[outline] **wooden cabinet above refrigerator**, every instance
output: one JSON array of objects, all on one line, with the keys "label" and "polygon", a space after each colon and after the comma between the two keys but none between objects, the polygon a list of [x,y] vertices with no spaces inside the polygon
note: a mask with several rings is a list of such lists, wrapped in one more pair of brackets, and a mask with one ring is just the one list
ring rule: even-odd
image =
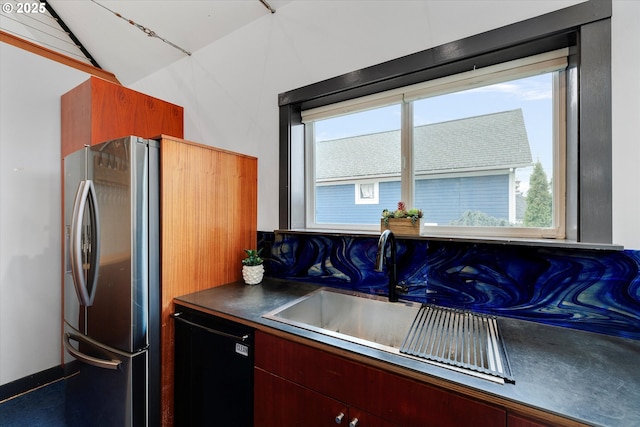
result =
[{"label": "wooden cabinet above refrigerator", "polygon": [[88,145],[93,145],[110,140],[133,135],[145,138],[155,138],[163,134],[179,138],[184,138],[183,113],[184,108],[96,77],[92,77],[63,95],[61,99],[61,158]]}]

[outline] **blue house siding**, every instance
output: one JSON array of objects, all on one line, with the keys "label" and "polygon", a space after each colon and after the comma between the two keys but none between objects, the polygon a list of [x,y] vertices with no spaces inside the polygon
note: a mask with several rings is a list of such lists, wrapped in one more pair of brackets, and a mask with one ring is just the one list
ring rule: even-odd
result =
[{"label": "blue house siding", "polygon": [[[354,184],[341,185],[319,186],[316,189],[316,223],[333,223],[340,222],[351,223],[358,218],[359,214],[349,207],[354,206]],[[361,215],[366,213],[360,212]]]},{"label": "blue house siding", "polygon": [[469,177],[417,180],[415,190],[416,206],[424,211],[424,221],[441,225],[449,225],[451,221],[458,220],[467,210],[483,212],[488,215],[496,218],[508,220],[509,216],[509,175],[499,175],[477,176]]},{"label": "blue house siding", "polygon": [[[509,175],[502,175],[416,180],[416,200],[415,207],[422,209],[425,214],[424,221],[447,226],[451,221],[459,219],[467,210],[481,211],[493,217],[504,219],[509,219]],[[373,224],[378,223],[382,209],[395,210],[400,199],[400,181],[379,182],[379,204],[355,204],[355,184],[347,184],[320,186],[316,187],[316,223],[321,224],[341,223],[362,224]]]},{"label": "blue house siding", "polygon": [[400,197],[400,181],[393,182],[383,182],[379,183],[379,204],[355,204],[355,184],[348,184],[321,186],[316,187],[316,223],[321,224],[341,223],[360,224],[371,224],[378,223],[383,209],[395,210]]}]

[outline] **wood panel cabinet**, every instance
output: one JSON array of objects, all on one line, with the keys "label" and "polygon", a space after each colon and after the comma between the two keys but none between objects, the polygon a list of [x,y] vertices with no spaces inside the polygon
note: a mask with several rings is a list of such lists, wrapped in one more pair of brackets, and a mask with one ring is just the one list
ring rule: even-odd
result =
[{"label": "wood panel cabinet", "polygon": [[257,243],[257,158],[175,138],[163,137],[160,143],[161,171],[161,288],[162,396],[161,408],[163,426],[173,426],[174,340],[174,324],[170,316],[173,311],[173,298],[212,287],[241,280],[241,260],[244,255],[243,249],[255,247]]},{"label": "wood panel cabinet", "polygon": [[180,138],[184,137],[183,122],[183,108],[181,107],[96,77],[91,78],[63,95],[61,99],[61,158],[88,145],[93,145],[110,140],[133,135],[145,138],[154,138],[164,134]]},{"label": "wood panel cabinet", "polygon": [[385,421],[380,418],[295,383],[267,372],[257,367],[254,373],[254,383],[261,388],[256,390],[254,401],[255,425],[261,427],[280,427],[284,426],[295,427],[318,427],[339,425],[353,427],[393,427],[397,425]]},{"label": "wood panel cabinet", "polygon": [[[504,408],[484,403],[441,388],[429,385],[384,371],[317,349],[257,331],[255,361],[257,374],[260,370],[336,401],[349,408],[356,408],[390,425],[410,427],[421,426],[456,427],[467,425],[506,426],[506,412]],[[266,419],[274,416],[274,411],[282,411],[282,403],[271,388],[285,386],[261,373],[255,377],[255,420]],[[305,398],[300,401],[301,408],[296,409],[296,417],[304,417],[315,412],[312,401]],[[337,404],[331,411],[339,410]],[[354,413],[349,412],[349,417],[354,417]]]}]

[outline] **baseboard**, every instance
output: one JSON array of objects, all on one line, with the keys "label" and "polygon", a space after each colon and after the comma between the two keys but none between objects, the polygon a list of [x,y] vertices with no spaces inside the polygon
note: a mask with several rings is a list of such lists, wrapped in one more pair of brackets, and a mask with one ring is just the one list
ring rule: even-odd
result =
[{"label": "baseboard", "polygon": [[56,366],[40,372],[38,372],[33,374],[11,382],[0,386],[0,404],[4,401],[12,398],[47,384],[61,379],[65,377],[65,369],[61,366]]}]

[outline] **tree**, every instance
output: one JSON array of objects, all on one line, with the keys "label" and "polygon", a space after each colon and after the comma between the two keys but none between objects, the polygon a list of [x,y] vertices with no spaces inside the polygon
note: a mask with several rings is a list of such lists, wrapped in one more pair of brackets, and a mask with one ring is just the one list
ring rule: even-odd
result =
[{"label": "tree", "polygon": [[552,227],[552,196],[550,190],[550,183],[548,182],[546,174],[543,169],[542,165],[539,161],[534,164],[534,169],[530,178],[530,186],[526,198],[527,205],[524,216],[523,225],[527,227]]},{"label": "tree", "polygon": [[475,211],[467,210],[463,214],[458,220],[454,220],[450,221],[450,225],[459,226],[467,226],[500,227],[506,227],[510,225],[508,221],[504,219],[497,218],[490,216],[483,212],[479,211]]}]

